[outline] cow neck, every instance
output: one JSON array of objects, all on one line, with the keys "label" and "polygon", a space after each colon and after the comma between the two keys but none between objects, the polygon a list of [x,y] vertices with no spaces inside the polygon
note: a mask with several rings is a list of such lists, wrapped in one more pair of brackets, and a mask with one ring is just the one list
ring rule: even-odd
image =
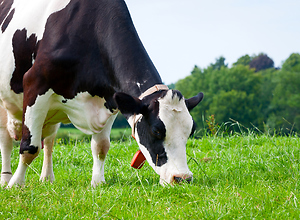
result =
[{"label": "cow neck", "polygon": [[[167,86],[163,84],[157,84],[153,86],[148,89],[139,96],[140,101],[141,100],[145,97],[150,95],[154,93],[154,92],[166,90],[169,90],[168,86]],[[132,136],[135,140],[135,131],[136,125],[139,120],[142,116],[140,113],[138,118],[136,114],[134,114],[132,120]]]},{"label": "cow neck", "polygon": [[[113,82],[115,91],[123,92],[135,97],[138,97],[148,89],[158,84],[163,84],[160,76],[156,68],[151,60],[138,35],[133,23],[126,5],[124,1],[104,1],[105,5],[99,0],[102,8],[101,11],[106,10],[110,17],[107,20],[101,21],[102,15],[98,15],[101,22],[96,25],[103,27],[107,31],[96,34],[99,42],[100,42],[101,50],[105,57],[105,63],[108,71],[111,75],[109,80]],[[114,11],[110,9],[114,7]]]}]

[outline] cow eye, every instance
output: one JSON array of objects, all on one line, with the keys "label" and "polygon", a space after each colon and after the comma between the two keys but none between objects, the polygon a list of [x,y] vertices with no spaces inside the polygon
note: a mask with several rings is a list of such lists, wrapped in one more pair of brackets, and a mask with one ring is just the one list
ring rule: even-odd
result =
[{"label": "cow eye", "polygon": [[158,128],[154,127],[151,129],[151,131],[152,135],[158,138],[158,139],[162,139],[163,138],[163,134],[162,133]]}]

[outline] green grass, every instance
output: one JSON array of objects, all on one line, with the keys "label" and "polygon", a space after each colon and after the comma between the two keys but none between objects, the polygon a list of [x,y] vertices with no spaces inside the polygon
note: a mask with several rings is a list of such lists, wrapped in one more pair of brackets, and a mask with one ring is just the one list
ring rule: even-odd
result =
[{"label": "green grass", "polygon": [[[102,185],[95,189],[90,186],[92,164],[92,160],[89,143],[72,139],[67,144],[59,138],[54,147],[54,171],[56,180],[53,184],[38,182],[42,164],[42,152],[29,169],[26,178],[26,184],[24,188],[1,189],[0,219],[164,219],[300,219],[299,189],[300,151],[300,141],[298,137],[275,137],[248,135],[250,136],[240,136],[236,135],[229,137],[205,137],[199,140],[193,139],[188,141],[187,151],[190,170],[194,173],[194,181],[190,184],[184,184],[171,187],[160,187],[158,176],[146,162],[142,170],[136,170],[130,167],[130,160],[138,148],[137,144],[131,139],[124,142],[113,142],[106,161],[106,184]],[[16,148],[13,154],[13,168],[15,171],[18,161],[18,153]]]},{"label": "green grass", "polygon": [[[63,140],[64,143],[67,144],[71,141],[69,140],[79,140],[90,141],[91,137],[90,135],[87,135],[80,131],[80,130],[72,128],[60,128],[58,131],[57,135],[57,139],[59,139]],[[112,131],[110,137],[111,141],[127,141],[129,138],[130,140],[131,133],[131,129],[129,128],[123,128],[117,129],[118,128],[110,130]]]}]

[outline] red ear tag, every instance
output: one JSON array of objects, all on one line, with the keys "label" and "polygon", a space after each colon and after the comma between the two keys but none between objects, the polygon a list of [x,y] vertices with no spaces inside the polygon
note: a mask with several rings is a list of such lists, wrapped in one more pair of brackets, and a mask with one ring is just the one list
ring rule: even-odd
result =
[{"label": "red ear tag", "polygon": [[140,169],[142,167],[146,160],[145,156],[144,156],[140,150],[138,150],[133,157],[132,161],[131,162],[131,166],[136,169]]}]

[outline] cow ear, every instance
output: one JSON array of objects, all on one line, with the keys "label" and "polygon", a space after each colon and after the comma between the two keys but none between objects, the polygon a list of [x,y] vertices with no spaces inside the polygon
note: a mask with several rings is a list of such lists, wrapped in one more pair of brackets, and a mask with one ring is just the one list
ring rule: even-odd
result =
[{"label": "cow ear", "polygon": [[185,100],[186,104],[187,107],[189,111],[190,111],[200,103],[204,96],[202,92],[199,93],[195,96],[189,99],[187,99]]},{"label": "cow ear", "polygon": [[120,92],[116,92],[113,97],[116,103],[118,108],[121,112],[123,114],[130,114],[130,115],[143,113],[144,106],[141,101],[141,100],[135,97],[133,97],[125,93]]}]

